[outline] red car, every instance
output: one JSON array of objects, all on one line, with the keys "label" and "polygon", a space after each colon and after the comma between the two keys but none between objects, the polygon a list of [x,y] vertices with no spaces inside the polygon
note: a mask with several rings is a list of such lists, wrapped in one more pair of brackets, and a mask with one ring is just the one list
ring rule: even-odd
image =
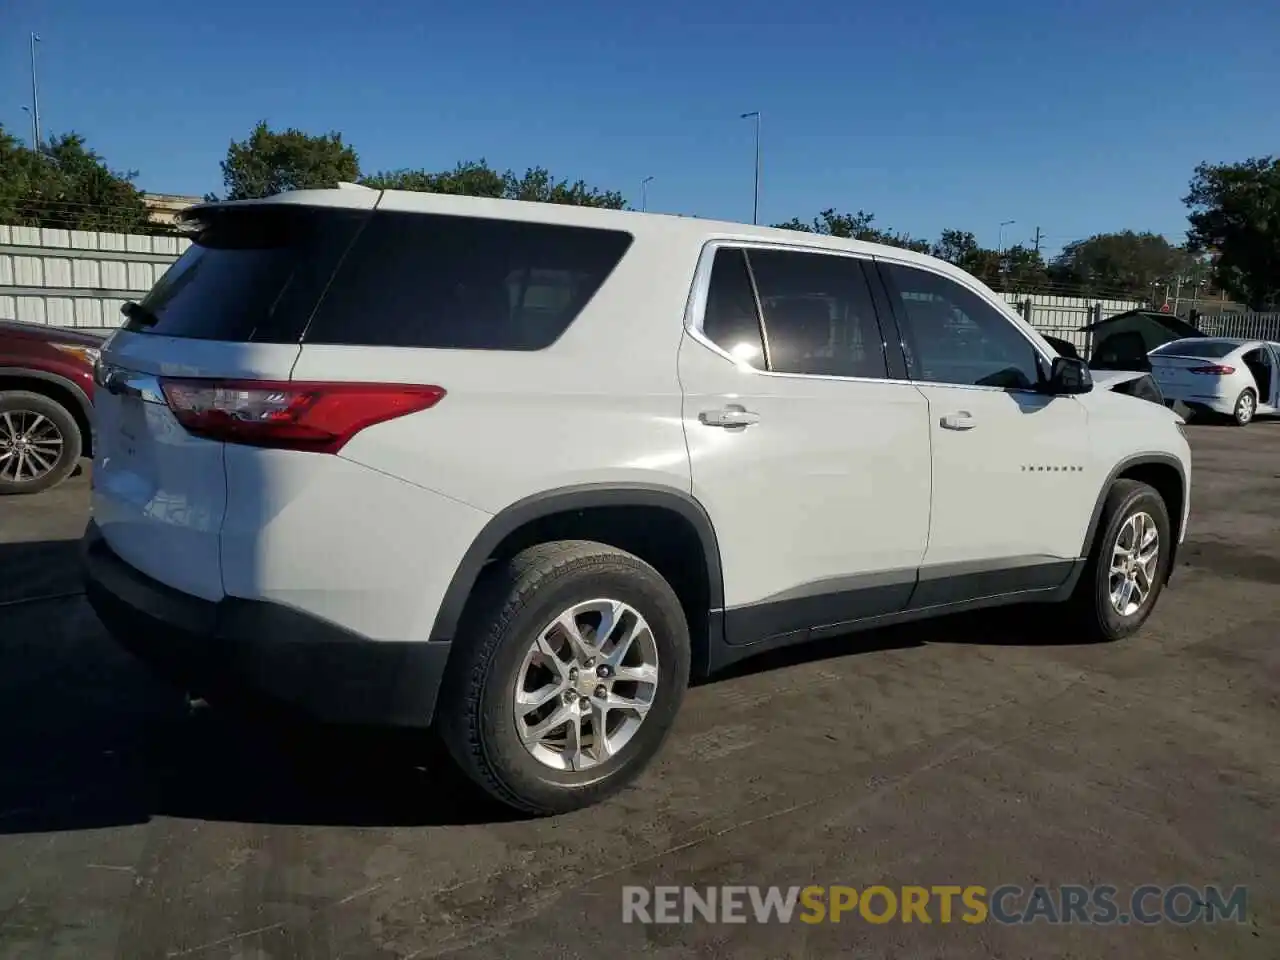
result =
[{"label": "red car", "polygon": [[22,322],[0,321],[0,494],[36,493],[56,486],[72,473],[80,457],[92,455],[92,420],[93,372],[103,338],[95,335]]}]

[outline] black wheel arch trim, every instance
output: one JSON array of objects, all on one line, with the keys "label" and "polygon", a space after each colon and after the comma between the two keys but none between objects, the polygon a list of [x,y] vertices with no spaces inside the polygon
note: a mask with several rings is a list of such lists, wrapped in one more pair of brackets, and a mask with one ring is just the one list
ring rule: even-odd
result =
[{"label": "black wheel arch trim", "polygon": [[723,578],[719,546],[711,519],[702,504],[689,494],[674,488],[642,483],[596,483],[562,487],[532,495],[507,506],[488,521],[458,564],[435,617],[430,637],[431,641],[448,642],[454,638],[466,604],[487,560],[508,536],[530,523],[552,515],[603,507],[651,507],[670,510],[690,524],[701,542],[706,564],[710,611],[723,608]]},{"label": "black wheel arch trim", "polygon": [[[92,426],[93,420],[92,414],[93,410],[91,401],[83,389],[73,381],[60,375],[41,370],[9,366],[0,366],[0,377],[12,376],[42,381],[52,384],[69,392],[78,405],[85,422]],[[90,438],[86,436],[83,440],[87,447]]]},{"label": "black wheel arch trim", "polygon": [[1179,477],[1183,502],[1177,516],[1169,516],[1175,531],[1171,552],[1170,574],[1173,566],[1182,532],[1183,520],[1188,492],[1186,472],[1181,461],[1173,455],[1159,452],[1132,455],[1120,461],[1112,468],[1101,487],[1094,507],[1081,551],[1081,557],[1088,556],[1096,535],[1107,496],[1111,488],[1124,472],[1135,467],[1147,465],[1173,466]]}]

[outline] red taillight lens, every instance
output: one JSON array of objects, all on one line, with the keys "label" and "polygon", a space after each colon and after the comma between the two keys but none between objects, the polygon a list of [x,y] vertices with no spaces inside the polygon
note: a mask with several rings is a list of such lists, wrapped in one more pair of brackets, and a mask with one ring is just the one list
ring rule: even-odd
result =
[{"label": "red taillight lens", "polygon": [[1189,372],[1193,374],[1208,375],[1229,375],[1235,373],[1235,368],[1231,366],[1221,365],[1205,365],[1189,368]]},{"label": "red taillight lens", "polygon": [[361,430],[371,425],[432,407],[446,394],[439,386],[389,384],[238,381],[163,378],[160,382],[168,404],[183,427],[195,435],[230,443],[328,453],[336,453]]}]

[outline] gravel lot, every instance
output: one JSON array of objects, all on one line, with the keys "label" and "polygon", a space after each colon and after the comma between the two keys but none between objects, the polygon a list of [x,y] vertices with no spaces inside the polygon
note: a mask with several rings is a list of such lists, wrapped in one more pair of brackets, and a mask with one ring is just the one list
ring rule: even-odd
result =
[{"label": "gravel lot", "polygon": [[[96,958],[564,957],[568,956],[751,957],[1279,957],[1280,950],[1280,422],[1246,428],[1190,427],[1195,458],[1192,529],[1173,583],[1143,634],[1121,645],[1085,646],[1047,641],[1026,614],[969,617],[862,635],[766,659],[691,691],[671,742],[639,786],[604,806],[548,821],[514,821],[481,801],[437,758],[415,768],[401,739],[361,731],[284,733],[211,711],[192,713],[111,643],[77,592],[75,540],[85,525],[85,476],[45,496],[0,501],[0,957]],[[623,884],[813,884],[1077,884],[1248,885],[1247,922],[1136,927],[869,924],[855,917],[836,925],[622,925]]]}]

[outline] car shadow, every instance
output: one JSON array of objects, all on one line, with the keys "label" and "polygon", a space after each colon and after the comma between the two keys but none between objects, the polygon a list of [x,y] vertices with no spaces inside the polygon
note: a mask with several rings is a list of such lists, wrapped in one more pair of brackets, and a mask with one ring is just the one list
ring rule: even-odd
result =
[{"label": "car shadow", "polygon": [[[0,604],[0,800],[0,835],[79,830],[144,823],[157,816],[233,822],[366,827],[448,825],[511,821],[519,817],[480,793],[456,768],[430,733],[319,727],[243,710],[189,707],[184,694],[165,685],[111,640],[78,590],[77,541],[0,544],[0,583],[9,585]],[[998,610],[836,637],[756,656],[716,675],[711,683],[838,656],[934,643],[1012,644],[1065,642],[1028,625],[1043,620]]]},{"label": "car shadow", "polygon": [[315,726],[244,708],[190,708],[184,694],[161,681],[109,637],[78,589],[78,540],[0,544],[0,736],[0,834],[79,830],[143,823],[160,816],[240,822],[361,826],[438,825],[509,821],[517,816],[484,796],[461,775],[430,733]]}]

